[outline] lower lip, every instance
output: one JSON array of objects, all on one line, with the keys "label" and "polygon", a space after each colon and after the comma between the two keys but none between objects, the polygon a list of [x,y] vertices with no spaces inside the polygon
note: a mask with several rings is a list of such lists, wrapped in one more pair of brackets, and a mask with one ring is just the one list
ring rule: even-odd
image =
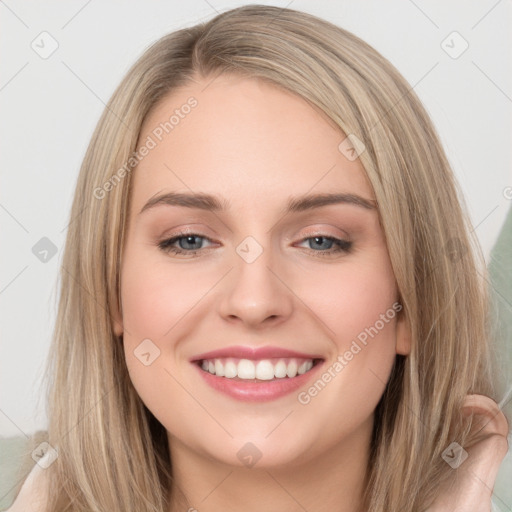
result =
[{"label": "lower lip", "polygon": [[287,377],[268,381],[261,381],[255,382],[251,380],[238,380],[215,376],[201,369],[198,364],[193,363],[206,383],[212,388],[238,400],[252,402],[261,402],[274,400],[298,390],[299,388],[303,386],[317,373],[323,362],[323,360],[315,365],[312,369],[305,373],[292,378]]}]

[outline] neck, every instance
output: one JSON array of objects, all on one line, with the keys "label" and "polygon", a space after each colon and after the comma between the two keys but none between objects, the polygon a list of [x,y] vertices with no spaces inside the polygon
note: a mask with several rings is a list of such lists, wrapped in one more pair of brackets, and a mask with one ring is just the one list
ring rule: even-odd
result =
[{"label": "neck", "polygon": [[171,512],[197,511],[202,512],[232,511],[259,512],[263,510],[270,512],[300,511],[317,512],[329,510],[339,512],[360,512],[369,458],[369,452],[373,420],[373,414],[358,430],[315,457],[306,459],[302,462],[292,461],[286,465],[248,468],[230,465],[214,460],[192,450],[177,439],[169,435],[169,443],[172,456],[173,480],[171,491]]}]

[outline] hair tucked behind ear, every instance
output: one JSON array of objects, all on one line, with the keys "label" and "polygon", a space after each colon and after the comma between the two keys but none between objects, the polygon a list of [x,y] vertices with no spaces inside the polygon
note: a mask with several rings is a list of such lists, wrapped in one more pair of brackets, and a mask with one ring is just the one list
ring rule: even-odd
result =
[{"label": "hair tucked behind ear", "polygon": [[49,468],[51,511],[160,512],[168,511],[172,470],[165,430],[143,405],[129,379],[120,340],[114,334],[113,319],[120,310],[120,271],[126,222],[130,203],[131,169],[101,198],[93,191],[118,175],[135,150],[142,122],[164,96],[196,78],[228,73],[257,77],[301,96],[340,129],[340,143],[345,134],[355,134],[366,146],[360,157],[378,202],[379,213],[405,314],[411,328],[412,348],[409,357],[399,356],[377,410],[364,508],[368,512],[424,510],[451,469],[440,455],[453,440],[465,446],[470,426],[459,413],[467,393],[480,393],[495,398],[487,321],[487,297],[483,277],[486,272],[476,238],[470,238],[470,226],[464,203],[432,123],[411,87],[387,60],[356,36],[328,22],[302,12],[252,4],[224,12],[205,23],[171,33],[157,41],[134,64],[115,91],[97,125],[78,176],[62,264],[59,308],[48,367],[49,389],[49,443],[60,451],[57,459]]}]

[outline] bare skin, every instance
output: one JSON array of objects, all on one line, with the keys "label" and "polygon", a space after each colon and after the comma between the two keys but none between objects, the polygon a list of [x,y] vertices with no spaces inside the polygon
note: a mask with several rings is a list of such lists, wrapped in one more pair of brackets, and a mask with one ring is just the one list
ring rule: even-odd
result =
[{"label": "bare skin", "polygon": [[[174,477],[171,512],[195,509],[201,511],[323,511],[354,512],[359,511],[375,410],[398,354],[408,355],[411,335],[404,314],[391,315],[398,293],[377,210],[346,203],[332,204],[300,212],[282,213],[289,198],[317,193],[348,193],[371,201],[375,197],[359,160],[350,161],[338,148],[345,136],[304,100],[260,81],[227,76],[202,80],[172,93],[148,116],[141,131],[140,145],[192,96],[199,102],[142,160],[134,172],[133,194],[121,278],[122,311],[116,321],[117,335],[123,334],[126,362],[134,385],[142,400],[168,431]],[[238,345],[252,347],[271,346],[322,355],[324,370],[332,369],[340,355],[346,354],[355,338],[387,314],[387,321],[329,382],[307,404],[299,402],[297,391],[271,401],[256,403],[237,400],[207,386],[190,359],[203,352]],[[160,204],[140,212],[149,199],[166,192],[213,194],[231,202],[225,212]],[[143,340],[150,339],[150,350],[160,352],[151,364],[144,365],[134,352]],[[263,250],[250,264],[236,251],[251,236],[250,251]],[[171,244],[183,254],[162,251],[158,244],[181,233],[185,228],[189,234]],[[337,246],[321,236],[351,241],[351,250],[334,252]],[[240,455],[249,446],[258,461],[250,468]],[[301,391],[306,392],[313,382],[309,382]]]},{"label": "bare skin", "polygon": [[[168,430],[176,482],[186,495],[188,505],[201,511],[232,510],[292,510],[356,512],[360,500],[375,409],[390,374],[396,353],[407,354],[411,347],[404,315],[394,316],[317,396],[305,405],[298,402],[297,392],[265,403],[245,403],[223,395],[206,385],[188,359],[196,354],[233,345],[274,346],[323,355],[325,368],[331,367],[363,330],[372,325],[397,301],[397,289],[377,211],[350,204],[333,204],[310,210],[282,215],[289,197],[315,193],[349,192],[368,200],[375,199],[360,162],[347,159],[337,147],[345,137],[304,100],[259,81],[222,76],[210,83],[203,81],[171,94],[146,120],[139,141],[143,141],[192,95],[199,104],[147,155],[134,172],[134,185],[126,247],[122,264],[122,314],[119,318],[130,376],[143,401]],[[221,213],[160,204],[139,214],[148,199],[168,191],[207,193],[228,198],[232,207]],[[157,243],[188,227],[203,238],[195,256],[165,254]],[[150,366],[144,366],[133,354],[137,346],[148,337],[162,353]],[[250,265],[235,250],[250,235],[264,250]],[[249,442],[262,454],[256,465],[249,469],[236,454]],[[320,236],[351,240],[353,251],[334,253],[336,245],[307,237]]]}]

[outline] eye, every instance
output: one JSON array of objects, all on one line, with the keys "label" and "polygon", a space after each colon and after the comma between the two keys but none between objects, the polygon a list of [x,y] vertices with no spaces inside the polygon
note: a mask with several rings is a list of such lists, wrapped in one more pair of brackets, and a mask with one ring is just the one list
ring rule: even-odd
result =
[{"label": "eye", "polygon": [[[196,233],[180,233],[175,236],[164,240],[158,243],[159,249],[166,253],[181,255],[194,256],[204,249],[202,242],[206,240],[211,241],[209,238]],[[321,235],[315,235],[303,239],[301,243],[311,241],[307,251],[316,256],[325,257],[334,256],[340,253],[349,253],[352,249],[353,242],[333,237]],[[321,248],[318,250],[314,247]]]},{"label": "eye", "polygon": [[318,246],[323,246],[324,250],[319,251],[310,248],[306,248],[316,256],[326,257],[338,254],[339,253],[348,253],[351,251],[353,242],[329,236],[319,235],[308,237],[303,239],[302,243],[312,240],[314,242],[309,245]]},{"label": "eye", "polygon": [[[167,253],[194,255],[202,249],[200,240],[209,240],[208,238],[195,233],[182,233],[170,238],[162,241],[158,243],[158,247],[163,251]],[[178,242],[179,247],[174,246]]]}]

